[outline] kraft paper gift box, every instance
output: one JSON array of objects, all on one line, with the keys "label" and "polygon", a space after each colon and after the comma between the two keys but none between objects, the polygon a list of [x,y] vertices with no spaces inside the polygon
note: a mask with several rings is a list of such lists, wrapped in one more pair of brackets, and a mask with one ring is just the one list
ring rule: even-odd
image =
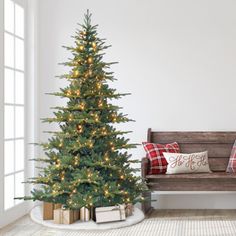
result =
[{"label": "kraft paper gift box", "polygon": [[54,220],[54,223],[58,224],[62,224],[63,223],[62,218],[62,209],[60,208],[56,209],[54,211],[54,218],[53,216]]},{"label": "kraft paper gift box", "polygon": [[96,208],[95,213],[96,211],[96,221],[97,223],[101,223],[117,221],[121,221],[126,219],[125,210],[125,205],[116,205],[118,206],[100,207]]},{"label": "kraft paper gift box", "polygon": [[43,220],[53,220],[54,216],[54,209],[62,208],[60,207],[63,205],[59,204],[56,204],[48,202],[43,202]]},{"label": "kraft paper gift box", "polygon": [[131,204],[126,204],[125,207],[125,211],[126,217],[133,215],[134,208],[133,204],[129,203]]},{"label": "kraft paper gift box", "polygon": [[76,221],[80,219],[80,210],[73,210],[73,217],[74,221]]},{"label": "kraft paper gift box", "polygon": [[62,207],[62,204],[60,204],[56,203],[55,205],[54,203],[54,209],[58,209]]},{"label": "kraft paper gift box", "polygon": [[63,210],[62,208],[62,223],[65,224],[72,224],[74,221],[74,211],[72,210],[67,210],[69,209]]},{"label": "kraft paper gift box", "polygon": [[43,220],[52,220],[53,218],[53,216],[54,204],[49,202],[43,202]]},{"label": "kraft paper gift box", "polygon": [[80,210],[80,220],[83,221],[89,221],[90,219],[90,210],[84,207],[83,206]]},{"label": "kraft paper gift box", "polygon": [[60,209],[55,209],[54,212],[54,223],[59,224],[71,224],[78,220],[79,218],[79,211],[77,210],[72,210],[64,209],[58,208]]}]

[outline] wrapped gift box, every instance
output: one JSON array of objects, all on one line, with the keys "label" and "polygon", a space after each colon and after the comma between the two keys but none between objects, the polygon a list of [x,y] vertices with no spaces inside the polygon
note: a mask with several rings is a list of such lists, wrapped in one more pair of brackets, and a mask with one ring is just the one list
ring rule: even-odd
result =
[{"label": "wrapped gift box", "polygon": [[43,220],[53,220],[54,218],[54,209],[58,209],[61,208],[62,205],[60,204],[56,204],[48,202],[43,202]]},{"label": "wrapped gift box", "polygon": [[54,223],[57,224],[62,224],[63,223],[62,218],[62,209],[58,208],[59,209],[55,209],[54,212],[54,217],[53,215]]},{"label": "wrapped gift box", "polygon": [[80,210],[80,220],[83,221],[89,221],[90,219],[90,210],[88,208],[82,207]]},{"label": "wrapped gift box", "polygon": [[53,218],[53,216],[54,204],[49,202],[43,202],[43,220],[52,220]]},{"label": "wrapped gift box", "polygon": [[80,219],[80,210],[73,210],[73,217],[74,221],[76,221]]},{"label": "wrapped gift box", "polygon": [[54,210],[54,223],[59,224],[71,224],[78,220],[79,218],[79,211],[77,210],[71,210],[58,208]]},{"label": "wrapped gift box", "polygon": [[75,222],[74,217],[74,211],[72,210],[68,210],[68,209],[66,210],[62,210],[62,223],[65,224],[73,224],[71,223]]},{"label": "wrapped gift box", "polygon": [[62,206],[62,204],[54,204],[54,209],[60,209]]},{"label": "wrapped gift box", "polygon": [[130,204],[126,204],[125,207],[125,211],[126,217],[133,215],[134,209],[134,208],[133,204],[129,203]]},{"label": "wrapped gift box", "polygon": [[97,223],[101,223],[117,221],[121,221],[126,219],[125,210],[125,205],[116,205],[118,206],[100,207],[96,208],[95,212],[96,214],[96,221]]}]

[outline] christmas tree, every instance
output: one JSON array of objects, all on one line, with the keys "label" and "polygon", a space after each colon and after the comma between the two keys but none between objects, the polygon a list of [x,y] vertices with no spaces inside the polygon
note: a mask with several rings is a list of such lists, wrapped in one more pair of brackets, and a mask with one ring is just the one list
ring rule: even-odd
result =
[{"label": "christmas tree", "polygon": [[130,144],[128,139],[123,136],[128,132],[120,131],[113,126],[117,123],[127,122],[132,121],[119,111],[120,107],[111,104],[113,99],[118,99],[127,94],[118,93],[115,89],[109,87],[108,82],[115,80],[112,72],[108,71],[110,67],[113,63],[107,63],[103,61],[103,51],[109,47],[105,45],[104,39],[98,38],[97,31],[97,25],[91,25],[91,15],[88,11],[85,17],[84,22],[74,36],[75,42],[74,47],[66,47],[73,55],[69,61],[62,64],[71,68],[70,72],[59,77],[67,80],[69,85],[58,92],[51,94],[67,99],[66,106],[53,107],[54,111],[54,117],[44,119],[45,122],[55,122],[59,124],[60,129],[55,132],[51,132],[51,136],[47,143],[40,144],[43,148],[46,156],[35,160],[47,164],[41,167],[40,173],[37,177],[33,178],[27,182],[35,184],[37,187],[33,189],[31,196],[24,198],[63,204],[67,209],[77,209],[84,206],[88,208],[92,207],[113,205],[127,203],[134,203],[142,201],[142,193],[146,188],[140,177],[134,174],[138,169],[131,167],[131,163],[136,163],[138,160],[132,160],[127,150],[131,148],[136,148],[136,144]]}]

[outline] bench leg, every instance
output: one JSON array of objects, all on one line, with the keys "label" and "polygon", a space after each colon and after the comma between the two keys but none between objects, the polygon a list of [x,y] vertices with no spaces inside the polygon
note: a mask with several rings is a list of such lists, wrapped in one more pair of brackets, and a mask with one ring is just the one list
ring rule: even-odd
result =
[{"label": "bench leg", "polygon": [[149,215],[153,209],[151,206],[151,191],[146,191],[148,192],[144,192],[142,195],[144,198],[145,199],[143,203],[142,204],[142,211],[143,211],[145,215]]}]

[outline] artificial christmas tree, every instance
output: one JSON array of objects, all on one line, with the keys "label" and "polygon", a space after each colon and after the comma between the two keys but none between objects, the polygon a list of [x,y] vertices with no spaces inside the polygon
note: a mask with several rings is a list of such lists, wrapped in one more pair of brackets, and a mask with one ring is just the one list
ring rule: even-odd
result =
[{"label": "artificial christmas tree", "polygon": [[105,46],[103,39],[98,38],[97,31],[97,25],[91,26],[91,15],[88,11],[85,17],[84,24],[80,25],[81,29],[76,32],[75,38],[75,47],[65,47],[72,52],[72,59],[63,64],[70,67],[72,71],[59,77],[68,80],[69,85],[53,95],[67,99],[67,105],[63,106],[55,107],[54,117],[44,119],[45,122],[55,122],[59,124],[60,128],[57,132],[52,132],[52,136],[47,143],[40,144],[45,151],[46,157],[35,160],[47,164],[41,171],[38,176],[28,181],[39,186],[32,191],[32,196],[25,197],[26,200],[30,199],[62,204],[67,209],[79,209],[83,207],[88,208],[130,203],[134,204],[142,200],[141,194],[146,188],[140,177],[135,176],[136,168],[132,168],[130,164],[139,162],[140,161],[132,160],[126,149],[135,148],[136,144],[129,144],[129,140],[122,136],[129,132],[119,131],[113,124],[131,121],[126,116],[119,112],[120,107],[111,104],[111,100],[120,98],[126,94],[119,93],[114,89],[109,87],[108,82],[114,81],[113,73],[108,70],[113,63],[107,63],[102,60],[104,55],[103,50],[110,46]]}]

